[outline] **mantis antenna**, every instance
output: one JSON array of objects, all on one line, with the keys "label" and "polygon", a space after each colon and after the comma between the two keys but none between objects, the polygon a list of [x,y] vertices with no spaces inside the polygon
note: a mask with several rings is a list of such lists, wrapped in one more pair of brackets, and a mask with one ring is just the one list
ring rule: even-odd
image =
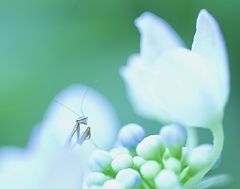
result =
[{"label": "mantis antenna", "polygon": [[[71,109],[60,102],[56,100],[54,100],[52,101],[64,107],[69,110],[73,113],[77,115],[78,117],[76,120],[75,126],[74,127],[66,141],[65,144],[65,145],[68,149],[69,147],[72,148],[77,144],[82,145],[84,141],[89,140],[90,140],[95,147],[98,148],[96,144],[91,140],[91,131],[91,127],[89,125],[82,134],[80,134],[80,130],[81,124],[87,125],[87,123],[88,117],[85,116],[83,112],[83,103],[87,93],[89,91],[90,87],[88,87],[85,92],[82,98],[81,105],[81,110],[82,116],[81,116],[77,113]],[[72,145],[71,145],[73,137],[75,134],[76,132],[77,137],[77,141]]]}]

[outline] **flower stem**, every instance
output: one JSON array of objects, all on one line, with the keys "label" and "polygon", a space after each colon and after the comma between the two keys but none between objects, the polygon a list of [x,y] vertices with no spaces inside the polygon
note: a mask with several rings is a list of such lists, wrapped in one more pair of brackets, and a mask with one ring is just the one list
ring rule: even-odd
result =
[{"label": "flower stem", "polygon": [[196,130],[196,128],[192,127],[188,127],[186,126],[185,128],[187,132],[187,140],[186,147],[190,148],[191,149],[192,149],[196,147],[198,143],[198,138]]},{"label": "flower stem", "polygon": [[220,156],[222,151],[224,139],[224,136],[222,124],[219,123],[211,126],[210,129],[213,135],[213,150],[210,161],[209,166],[204,169],[196,174],[196,175],[189,179],[184,185],[186,188],[190,188],[192,187],[200,181],[211,168],[215,163]]}]

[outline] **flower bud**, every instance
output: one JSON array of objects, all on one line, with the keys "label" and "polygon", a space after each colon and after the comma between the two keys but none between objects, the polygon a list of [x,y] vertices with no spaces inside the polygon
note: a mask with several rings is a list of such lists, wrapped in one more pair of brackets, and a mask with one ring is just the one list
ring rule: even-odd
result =
[{"label": "flower bud", "polygon": [[177,176],[173,171],[165,169],[166,170],[163,170],[156,176],[155,181],[156,188],[167,189],[174,189],[178,187],[179,185],[179,181]]},{"label": "flower bud", "polygon": [[111,164],[113,170],[117,172],[119,172],[119,171],[124,169],[133,167],[133,162],[132,157],[128,154],[120,154],[114,159],[113,160]]},{"label": "flower bud", "polygon": [[140,126],[136,124],[129,124],[125,126],[120,130],[118,137],[118,139],[121,145],[127,148],[131,149],[135,149],[139,142],[141,142],[144,137],[145,137],[145,133],[144,129]]},{"label": "flower bud", "polygon": [[162,157],[164,153],[165,149],[163,145],[162,140],[160,135],[151,135],[143,139],[141,143],[139,143],[136,150],[138,155],[142,157],[147,160],[157,160],[161,161]]},{"label": "flower bud", "polygon": [[175,157],[181,158],[181,150],[184,145],[185,145],[186,141],[186,136],[187,136],[185,128],[177,124],[171,124],[169,125],[165,125],[165,126],[161,128],[160,133],[161,136],[165,147],[167,147],[170,151],[171,154]]},{"label": "flower bud", "polygon": [[193,149],[193,150],[189,152],[188,159],[188,163],[192,170],[198,171],[203,169],[207,166],[208,166],[211,160],[211,155],[213,146],[209,144],[203,144]]},{"label": "flower bud", "polygon": [[103,185],[105,181],[106,181],[110,178],[108,177],[104,174],[100,172],[93,172],[89,174],[86,180],[86,182],[88,186],[88,187],[96,185]]},{"label": "flower bud", "polygon": [[135,170],[140,170],[140,168],[146,161],[146,160],[139,156],[135,156],[134,158],[133,156],[133,163],[134,165],[133,166]]},{"label": "flower bud", "polygon": [[128,168],[128,169],[123,170],[118,173],[116,177],[116,180],[119,182],[123,185],[124,185],[125,189],[138,189],[140,187],[141,183],[141,178],[140,174],[136,171],[132,169]]},{"label": "flower bud", "polygon": [[107,181],[106,181],[103,186],[103,189],[114,189],[112,188],[117,189],[125,189],[125,188],[121,183],[114,179],[112,179]]},{"label": "flower bud", "polygon": [[172,158],[170,158],[165,161],[165,168],[170,170],[176,173],[180,173],[181,169],[181,162],[176,158],[170,157]]},{"label": "flower bud", "polygon": [[142,176],[146,179],[153,179],[158,174],[161,169],[161,165],[157,162],[153,160],[150,160],[148,161],[142,165],[140,171]]},{"label": "flower bud", "polygon": [[112,159],[111,155],[106,151],[102,150],[97,150],[90,156],[89,161],[89,167],[91,171],[96,172],[102,172],[104,173],[111,169],[111,165]]},{"label": "flower bud", "polygon": [[109,151],[109,152],[112,157],[113,158],[114,158],[120,154],[129,154],[130,153],[128,149],[124,147],[117,147],[112,149]]}]

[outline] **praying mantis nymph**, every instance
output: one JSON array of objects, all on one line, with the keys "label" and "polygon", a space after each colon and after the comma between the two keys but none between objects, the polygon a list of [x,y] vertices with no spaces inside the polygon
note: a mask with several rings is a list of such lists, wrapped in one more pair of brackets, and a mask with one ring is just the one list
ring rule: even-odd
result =
[{"label": "praying mantis nymph", "polygon": [[[87,123],[88,117],[87,117],[83,114],[82,107],[83,101],[85,97],[85,96],[90,88],[88,88],[85,92],[83,98],[82,97],[81,108],[82,116],[80,116],[75,112],[63,104],[55,100],[52,100],[55,102],[61,105],[69,110],[79,116],[76,121],[75,125],[72,131],[67,139],[65,143],[65,146],[69,148],[69,147],[72,148],[77,144],[82,145],[84,141],[89,140],[91,137],[91,128],[89,125],[82,134],[80,134],[80,130],[81,124],[86,125],[87,125]],[[77,137],[77,141],[72,145],[73,136],[75,135],[76,132]]]},{"label": "praying mantis nymph", "polygon": [[80,135],[80,128],[81,124],[87,125],[87,121],[88,117],[84,116],[80,116],[76,121],[76,123],[72,131],[67,139],[65,144],[67,147],[71,147],[72,140],[75,133],[77,133],[77,140],[73,147],[74,147],[76,143],[80,145],[82,145],[85,140],[89,140],[91,137],[91,127],[89,126],[86,128],[84,132]]}]

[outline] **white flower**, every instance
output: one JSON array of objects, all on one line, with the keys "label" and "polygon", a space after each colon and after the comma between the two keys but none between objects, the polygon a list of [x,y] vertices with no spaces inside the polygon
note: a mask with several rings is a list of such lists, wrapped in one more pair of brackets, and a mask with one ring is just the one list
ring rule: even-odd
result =
[{"label": "white flower", "polygon": [[184,125],[193,126],[210,127],[210,125],[216,122],[221,122],[225,105],[227,101],[229,93],[229,79],[227,54],[223,37],[217,22],[206,10],[201,10],[198,16],[197,21],[196,31],[191,51],[185,48],[180,38],[166,22],[151,13],[143,13],[135,22],[140,32],[141,36],[140,54],[133,55],[129,58],[127,66],[123,67],[120,72],[126,83],[129,97],[136,111],[140,114],[146,117],[168,122],[177,122]]},{"label": "white flower", "polygon": [[[69,188],[74,189],[78,189],[82,188],[83,181],[84,177],[88,171],[87,162],[90,153],[97,148],[89,140],[84,142],[82,146],[76,145],[72,151],[63,147],[67,138],[74,126],[77,116],[66,108],[56,103],[52,103],[43,121],[36,128],[33,133],[26,149],[23,149],[15,147],[2,147],[0,150],[0,189],[51,189],[56,188],[61,189],[65,189]],[[101,148],[109,148],[116,136],[115,137],[118,121],[117,121],[113,110],[108,101],[97,92],[90,88],[83,101],[83,111],[86,116],[88,116],[88,125],[91,126],[92,135],[91,139]],[[79,85],[73,85],[66,89],[56,97],[56,100],[81,115],[81,104],[83,96],[87,89],[87,87]],[[81,133],[87,127],[81,124]]]}]

